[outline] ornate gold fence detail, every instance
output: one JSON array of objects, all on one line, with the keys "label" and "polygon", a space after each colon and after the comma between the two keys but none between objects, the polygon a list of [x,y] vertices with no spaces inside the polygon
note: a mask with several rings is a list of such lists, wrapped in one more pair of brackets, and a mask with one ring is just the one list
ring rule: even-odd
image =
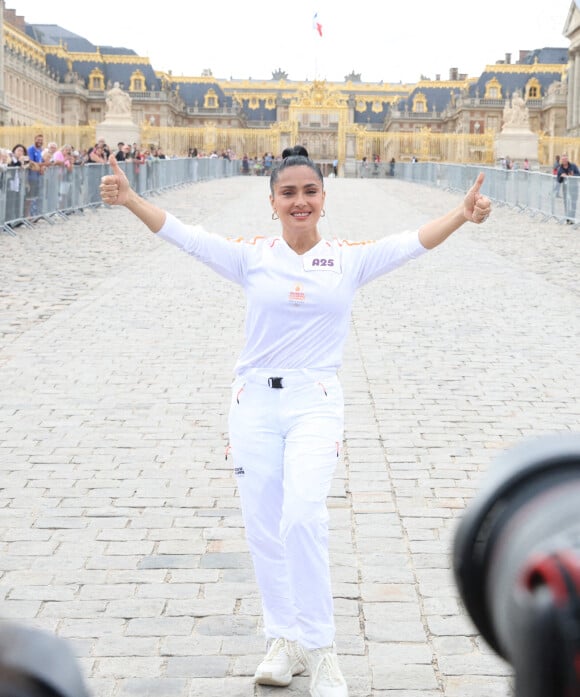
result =
[{"label": "ornate gold fence detail", "polygon": [[148,125],[144,125],[141,130],[141,140],[144,147],[161,146],[168,155],[186,156],[194,147],[200,155],[210,155],[213,151],[220,155],[225,151],[231,150],[239,159],[245,154],[251,157],[262,157],[267,151],[276,155],[279,151],[280,131],[274,128],[261,129],[220,128],[214,126],[190,128],[186,127],[152,127]]},{"label": "ornate gold fence detail", "polygon": [[[366,156],[370,162],[377,154],[384,163],[394,158],[398,161],[409,161],[414,157],[421,161],[456,163],[471,163],[492,166],[496,164],[494,150],[495,134],[450,134],[434,133],[426,128],[413,133],[368,131],[364,125],[347,124],[338,111],[335,133],[323,128],[318,134],[315,125],[306,126],[295,120],[277,123],[267,128],[224,128],[213,125],[204,127],[157,127],[144,123],[141,128],[141,145],[146,148],[160,145],[168,156],[186,156],[195,148],[201,156],[231,150],[238,159],[247,154],[251,157],[260,157],[268,151],[278,156],[284,147],[305,141],[316,160],[332,160],[336,155],[342,163],[345,157],[360,160]],[[44,125],[0,127],[0,147],[12,149],[18,142],[28,147],[33,142],[36,134],[43,133],[45,144],[54,140],[59,146],[67,143],[80,150],[93,146],[97,137],[97,125],[93,123],[86,126]],[[538,160],[542,168],[549,168],[553,163],[556,155],[567,152],[571,161],[580,164],[580,138],[554,137],[539,135]],[[346,144],[349,139],[354,144],[349,149]],[[108,143],[113,150],[117,143]]]},{"label": "ornate gold fence detail", "polygon": [[50,142],[56,142],[59,147],[65,144],[70,144],[75,149],[85,149],[93,145],[96,141],[96,123],[83,126],[35,124],[31,126],[10,126],[0,127],[0,147],[11,149],[17,144],[21,144],[28,148],[33,142],[36,135],[40,134],[44,135],[44,147]]},{"label": "ornate gold fence detail", "polygon": [[494,164],[494,134],[477,135],[473,134],[448,134],[434,133],[427,129],[411,133],[394,132],[382,133],[371,132],[355,127],[354,131],[357,139],[357,160],[366,157],[370,161],[376,156],[380,157],[381,161],[390,161],[393,157],[398,161],[409,161],[414,157],[421,161],[427,161],[461,163]]},{"label": "ornate gold fence detail", "polygon": [[540,136],[538,147],[538,158],[541,164],[549,166],[554,163],[556,155],[560,155],[566,151],[570,160],[580,166],[580,138],[554,137]]}]

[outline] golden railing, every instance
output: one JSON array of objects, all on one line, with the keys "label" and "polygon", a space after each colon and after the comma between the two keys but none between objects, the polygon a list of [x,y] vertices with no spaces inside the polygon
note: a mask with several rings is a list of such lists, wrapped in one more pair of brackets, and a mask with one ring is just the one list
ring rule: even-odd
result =
[{"label": "golden railing", "polygon": [[17,144],[21,144],[27,147],[33,143],[36,135],[41,133],[44,137],[44,147],[50,142],[56,142],[59,147],[67,143],[78,149],[87,148],[95,144],[96,138],[96,125],[76,126],[35,124],[26,126],[8,126],[0,127],[0,147],[11,149]]},{"label": "golden railing", "polygon": [[394,157],[396,161],[409,161],[414,157],[421,161],[429,161],[459,163],[494,164],[494,135],[450,134],[433,133],[427,129],[411,133],[378,133],[362,131],[358,129],[357,134],[357,159],[362,159],[365,155],[370,162],[377,155],[384,163]]},{"label": "golden railing", "polygon": [[[341,161],[347,150],[345,143],[350,138],[355,144],[350,151],[358,161],[366,156],[369,161],[377,154],[384,163],[394,157],[396,161],[408,161],[414,156],[420,160],[454,163],[495,164],[494,144],[495,134],[450,134],[434,133],[428,129],[410,133],[368,131],[365,127],[340,122],[337,133],[321,129],[314,139],[312,129],[308,129],[312,146],[328,138],[328,153],[335,152]],[[302,142],[306,136],[297,122],[276,123],[268,128],[170,127],[158,127],[143,124],[141,128],[141,145],[145,148],[161,145],[167,155],[185,156],[195,147],[200,155],[230,150],[240,159],[245,153],[252,157],[260,157],[268,152],[278,155],[285,146]],[[67,143],[79,150],[86,149],[95,143],[97,135],[97,124],[82,126],[62,126],[36,124],[32,126],[18,126],[0,127],[0,147],[11,149],[18,143],[28,146],[33,143],[35,134],[43,133],[44,144],[53,141],[60,145]],[[571,161],[578,163],[580,159],[580,138],[554,137],[540,135],[537,158],[541,167],[549,167],[554,161],[556,155],[567,151]]]},{"label": "golden railing", "polygon": [[193,148],[197,149],[199,154],[210,154],[215,151],[219,155],[225,151],[231,150],[239,159],[245,154],[251,157],[261,157],[268,152],[275,154],[279,153],[279,132],[273,129],[252,129],[205,127],[159,127],[144,125],[141,130],[141,136],[142,144],[147,147],[161,146],[167,154],[186,155]]}]

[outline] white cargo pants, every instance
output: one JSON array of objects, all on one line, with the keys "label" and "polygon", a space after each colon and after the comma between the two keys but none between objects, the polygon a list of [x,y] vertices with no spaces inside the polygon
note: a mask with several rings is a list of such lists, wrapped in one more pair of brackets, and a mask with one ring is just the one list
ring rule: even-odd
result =
[{"label": "white cargo pants", "polygon": [[[281,637],[299,641],[307,650],[332,645],[335,633],[328,549],[328,515],[326,500],[342,446],[344,407],[342,390],[336,374],[322,374],[306,370],[276,372],[253,371],[234,380],[229,416],[230,445],[240,497],[247,538],[262,599],[265,635],[269,638]],[[283,385],[280,389],[269,387],[269,378],[281,376]]]}]

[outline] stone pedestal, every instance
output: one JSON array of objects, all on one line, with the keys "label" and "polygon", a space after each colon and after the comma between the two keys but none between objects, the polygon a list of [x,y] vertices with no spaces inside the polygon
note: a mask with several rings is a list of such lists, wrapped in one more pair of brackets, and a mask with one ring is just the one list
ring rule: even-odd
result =
[{"label": "stone pedestal", "polygon": [[136,143],[140,145],[141,141],[140,129],[130,118],[115,116],[107,116],[103,122],[97,124],[96,131],[97,140],[103,138],[113,153],[116,151],[117,143],[120,142],[131,144]]},{"label": "stone pedestal", "polygon": [[527,129],[517,128],[505,128],[502,132],[497,135],[495,141],[495,153],[496,161],[504,157],[509,157],[512,163],[516,163],[521,167],[524,160],[527,158],[532,169],[537,169],[539,165],[538,158],[538,147],[539,137]]}]

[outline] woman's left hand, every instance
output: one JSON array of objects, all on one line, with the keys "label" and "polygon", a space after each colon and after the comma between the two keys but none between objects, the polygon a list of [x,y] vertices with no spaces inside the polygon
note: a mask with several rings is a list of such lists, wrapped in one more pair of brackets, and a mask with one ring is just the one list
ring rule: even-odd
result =
[{"label": "woman's left hand", "polygon": [[489,198],[480,193],[480,190],[484,180],[484,174],[480,172],[474,184],[467,193],[464,199],[463,205],[465,218],[469,221],[478,224],[485,222],[491,213],[491,202]]}]

